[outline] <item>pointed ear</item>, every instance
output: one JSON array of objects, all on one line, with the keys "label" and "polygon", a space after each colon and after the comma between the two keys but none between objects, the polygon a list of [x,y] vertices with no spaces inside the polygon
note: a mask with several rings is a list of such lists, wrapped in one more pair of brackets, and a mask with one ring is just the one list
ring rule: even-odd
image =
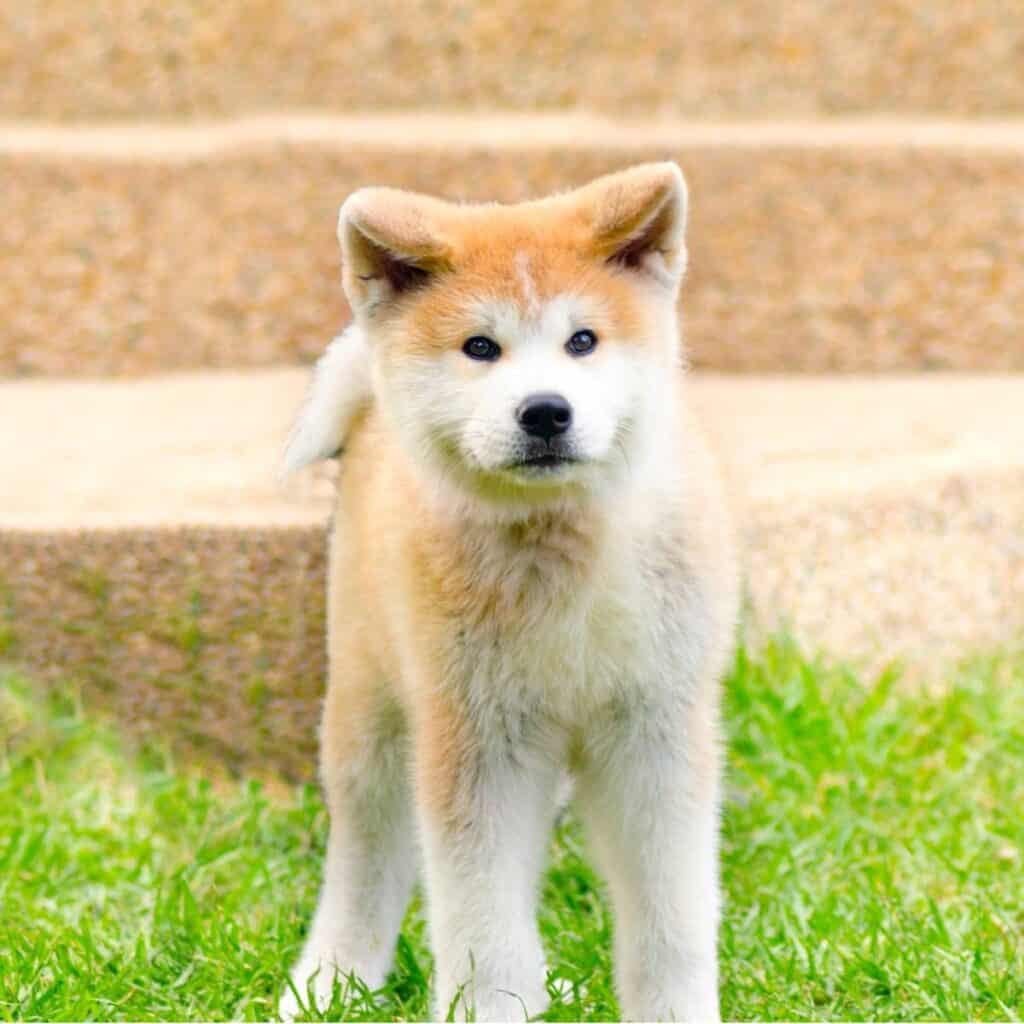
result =
[{"label": "pointed ear", "polygon": [[687,188],[680,168],[672,161],[637,166],[596,180],[578,192],[589,220],[597,254],[609,263],[643,274],[669,287],[677,286],[686,268],[685,232],[687,213]]},{"label": "pointed ear", "polygon": [[412,291],[425,286],[433,275],[446,267],[448,249],[441,230],[442,202],[427,197],[388,188],[366,188],[353,193],[342,206],[339,214],[338,234],[343,256],[343,282],[346,295],[355,313],[370,315]]}]

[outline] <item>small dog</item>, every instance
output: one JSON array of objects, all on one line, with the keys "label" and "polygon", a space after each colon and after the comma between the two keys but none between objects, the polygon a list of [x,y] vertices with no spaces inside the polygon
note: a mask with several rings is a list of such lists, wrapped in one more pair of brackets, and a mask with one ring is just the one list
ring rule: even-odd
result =
[{"label": "small dog", "polygon": [[[379,987],[387,976],[421,852],[436,965],[434,1013],[508,1021],[542,1012],[547,1004],[545,963],[536,921],[538,885],[564,775],[574,779],[575,799],[615,907],[616,988],[627,1019],[717,1019],[718,686],[733,645],[738,589],[731,531],[714,467],[688,409],[675,301],[685,265],[686,187],[675,163],[633,167],[565,194],[516,205],[457,205],[393,189],[362,189],[343,203],[339,227],[346,290],[355,321],[323,356],[285,458],[291,470],[343,451],[330,547],[328,691],[323,712],[321,770],[331,821],[322,894],[292,984],[327,1004],[337,972]],[[280,1006],[286,1018],[301,1011],[290,990]]]}]

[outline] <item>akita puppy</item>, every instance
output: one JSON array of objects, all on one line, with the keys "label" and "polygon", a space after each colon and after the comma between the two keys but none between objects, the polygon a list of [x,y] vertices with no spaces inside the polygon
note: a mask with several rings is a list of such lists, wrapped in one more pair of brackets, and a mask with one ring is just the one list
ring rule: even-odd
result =
[{"label": "akita puppy", "polygon": [[[628,1018],[710,1020],[717,1017],[718,686],[731,649],[737,608],[736,572],[729,524],[711,461],[687,405],[675,301],[685,262],[686,189],[678,166],[664,163],[635,167],[568,193],[517,205],[458,205],[393,189],[360,189],[340,209],[344,283],[355,321],[322,358],[286,458],[291,468],[342,453],[330,546],[329,685],[323,712],[321,770],[331,821],[321,899],[292,983],[326,1003],[336,975],[353,972],[372,988],[384,983],[421,855],[436,969],[434,1013],[487,1020],[521,1019],[546,1008],[545,962],[536,919],[538,884],[564,776],[574,777],[576,803],[614,905],[617,991]],[[299,1012],[290,991],[282,1003],[283,1015]]]}]

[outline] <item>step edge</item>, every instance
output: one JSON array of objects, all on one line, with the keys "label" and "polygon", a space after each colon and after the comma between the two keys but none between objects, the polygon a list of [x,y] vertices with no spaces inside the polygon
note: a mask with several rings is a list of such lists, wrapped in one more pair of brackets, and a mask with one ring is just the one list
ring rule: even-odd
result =
[{"label": "step edge", "polygon": [[357,114],[340,116],[289,112],[246,116],[222,120],[47,123],[19,120],[0,120],[0,155],[166,161],[203,159],[282,145],[377,148],[410,151],[427,148],[500,149],[517,152],[556,148],[579,150],[598,148],[621,150],[681,148],[838,149],[909,149],[1024,153],[1024,119],[891,118],[887,117],[778,120],[706,121],[655,118],[638,119],[589,114],[523,114],[499,112],[488,114]]}]

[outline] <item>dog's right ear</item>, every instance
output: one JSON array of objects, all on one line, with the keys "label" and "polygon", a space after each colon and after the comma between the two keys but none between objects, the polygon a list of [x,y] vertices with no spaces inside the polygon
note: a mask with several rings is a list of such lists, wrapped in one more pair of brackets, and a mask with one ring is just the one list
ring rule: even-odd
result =
[{"label": "dog's right ear", "polygon": [[444,203],[429,197],[388,188],[366,188],[353,193],[341,207],[338,231],[343,257],[343,284],[350,304],[357,315],[371,316],[396,300],[428,283],[432,275],[442,271],[447,266],[449,247],[445,241],[442,224]]}]

